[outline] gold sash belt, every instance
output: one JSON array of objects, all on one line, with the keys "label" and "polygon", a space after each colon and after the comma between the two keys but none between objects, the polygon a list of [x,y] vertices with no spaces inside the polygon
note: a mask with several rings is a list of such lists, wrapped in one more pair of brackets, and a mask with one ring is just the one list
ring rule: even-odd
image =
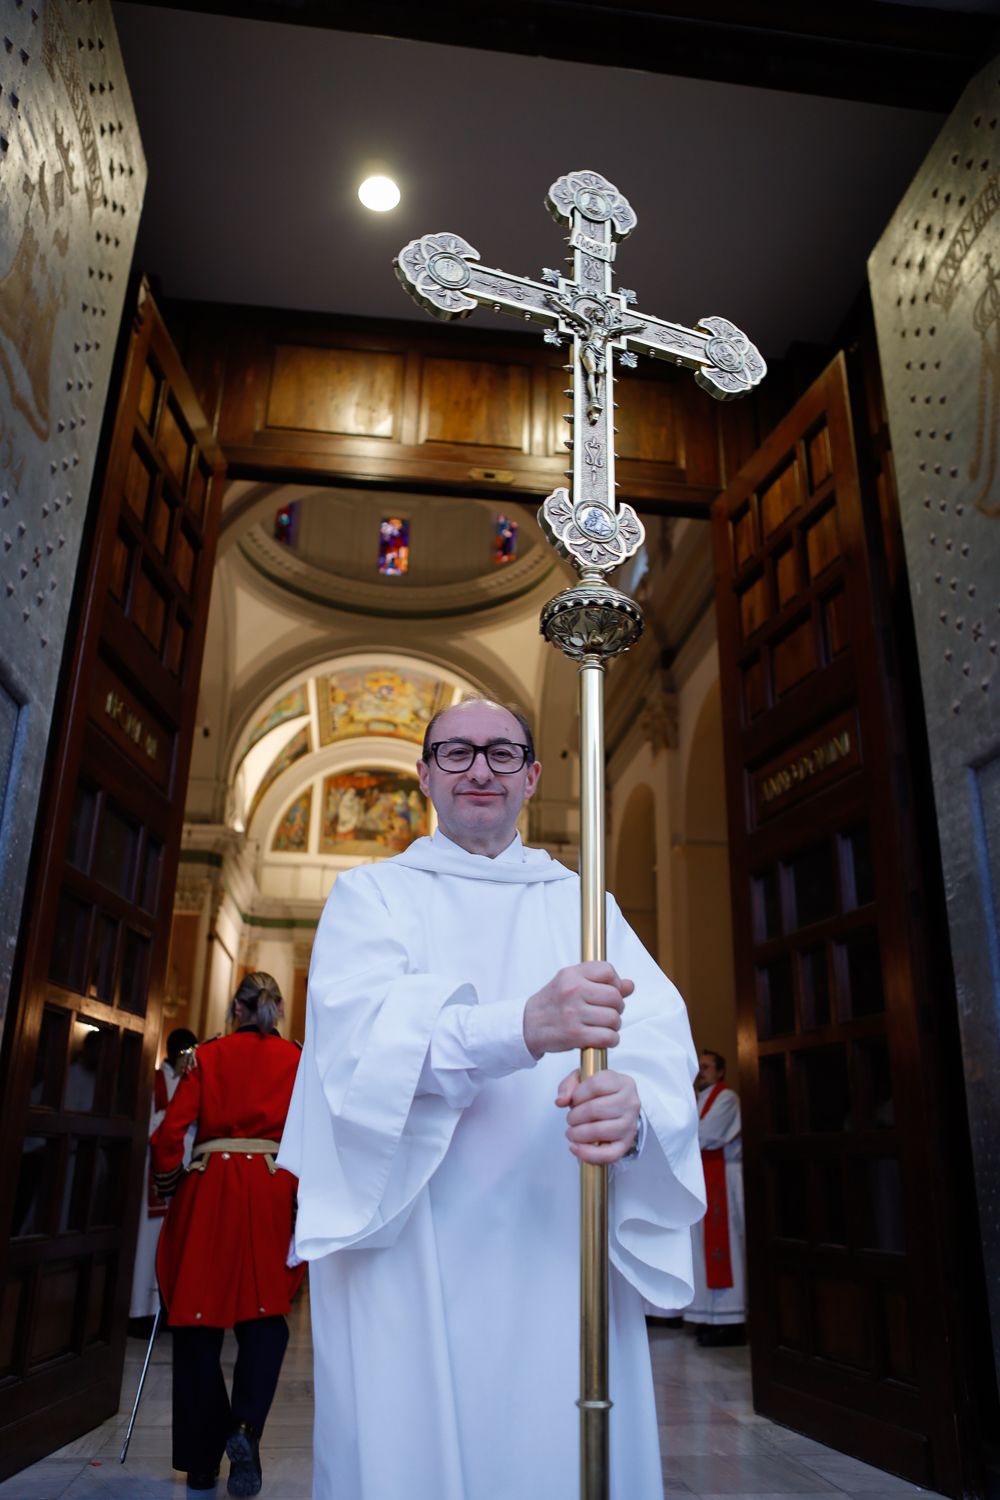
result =
[{"label": "gold sash belt", "polygon": [[272,1140],[253,1138],[219,1138],[198,1143],[193,1149],[192,1158],[188,1171],[205,1172],[209,1155],[220,1153],[227,1155],[242,1154],[246,1155],[257,1154],[264,1155],[270,1175],[277,1171],[274,1158],[279,1149],[279,1143]]}]

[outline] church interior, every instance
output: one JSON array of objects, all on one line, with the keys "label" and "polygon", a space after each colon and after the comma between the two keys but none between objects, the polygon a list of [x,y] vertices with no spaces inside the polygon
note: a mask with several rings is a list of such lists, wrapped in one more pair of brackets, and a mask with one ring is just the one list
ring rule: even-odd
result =
[{"label": "church interior", "polygon": [[[351,317],[400,320],[412,315],[391,270],[392,255],[420,228],[453,222],[494,262],[535,275],[538,255],[556,256],[559,242],[539,201],[565,150],[582,149],[570,124],[577,91],[598,85],[612,91],[592,148],[604,161],[631,158],[632,181],[650,181],[649,201],[621,256],[642,295],[674,299],[661,315],[692,320],[697,308],[724,306],[770,356],[794,356],[814,371],[864,283],[864,257],[941,121],[937,112],[785,96],[647,75],[469,52],[460,78],[451,47],[287,27],[279,63],[270,26],[124,4],[116,15],[145,149],[155,166],[143,213],[137,260],[174,302],[274,305]],[[192,762],[165,1021],[212,1035],[239,970],[268,967],[299,997],[295,1014],[302,1017],[310,931],[340,861],[378,855],[322,853],[325,786],[317,773],[413,772],[414,723],[398,734],[333,731],[317,695],[339,692],[330,670],[383,669],[382,697],[403,696],[390,717],[405,725],[407,695],[476,692],[522,703],[537,726],[545,775],[531,812],[530,838],[574,863],[578,790],[575,671],[537,632],[538,609],[573,573],[544,546],[530,501],[504,508],[502,479],[492,499],[388,491],[380,509],[371,491],[234,481],[226,489]],[[639,650],[613,665],[608,682],[611,885],[686,997],[700,1043],[737,1055],[713,574],[709,529],[691,517],[647,513],[648,542],[629,580],[653,608]],[[226,184],[194,144],[232,132],[253,140],[260,78],[302,79],[315,67],[318,82],[301,90],[314,111],[323,76],[329,117],[306,124],[287,82],[274,108],[285,128],[225,161]],[[655,388],[640,416],[620,400],[636,457],[649,451],[696,484],[695,442]],[[356,203],[348,164],[377,162],[391,150],[395,173],[420,188],[395,211],[374,215]],[[299,161],[292,193],[310,201],[255,214],[249,172],[276,185],[293,138]],[[377,535],[386,506],[409,524],[407,573],[379,572]],[[530,85],[536,109],[493,141],[488,123],[496,101]],[[188,100],[184,130],[192,133],[183,164],[166,82],[183,66]],[[395,121],[382,108],[372,139],[362,99],[377,77],[393,78]],[[511,321],[486,311],[453,332],[449,347],[489,326],[510,337]],[[836,211],[824,180],[828,172],[852,180],[850,215]],[[494,533],[509,511],[517,533],[511,554],[498,553]],[[224,58],[243,81],[226,99],[213,87]],[[535,186],[522,180],[541,141],[550,160]],[[300,823],[309,799],[308,850],[289,843],[290,820]],[[739,224],[767,225],[768,243],[752,250]],[[333,196],[321,204],[301,188],[330,176]],[[208,227],[197,206],[218,193],[212,224],[227,224],[226,236]],[[477,182],[475,218],[451,182]],[[698,116],[712,117],[714,145],[699,144]],[[503,202],[516,183],[525,205],[515,217]],[[420,113],[424,128],[405,144],[404,121]],[[690,203],[690,234],[667,205]],[[776,259],[797,266],[796,276],[772,274]],[[301,413],[276,419],[288,427],[314,421]],[[663,172],[674,185],[666,195],[652,187]],[[290,700],[303,691],[313,723]],[[807,162],[810,150],[829,157],[826,169]],[[719,943],[693,940],[711,923]],[[440,401],[460,399],[442,381]],[[450,120],[467,118],[458,140]]]},{"label": "church interior", "polygon": [[[507,4],[472,13],[379,5],[187,4],[113,0],[57,59],[82,58],[117,219],[92,199],[80,268],[88,358],[96,308],[111,311],[90,443],[90,509],[75,517],[57,663],[49,667],[26,813],[3,865],[19,894],[4,937],[2,1308],[0,1312],[0,1497],[181,1496],[168,1464],[168,1347],[159,1339],[133,1454],[120,1474],[115,1460],[143,1351],[127,1334],[131,1250],[142,1205],[147,1100],[170,1031],[217,1036],[236,986],[249,971],[273,973],[286,997],[286,1035],[303,1040],[311,940],[338,873],[400,852],[436,826],[414,769],[428,719],[470,694],[520,706],[533,723],[543,779],[522,817],[522,837],[575,869],[581,840],[578,671],[539,634],[540,609],[576,576],[539,527],[537,507],[566,471],[565,356],[498,311],[438,323],[403,296],[392,259],[414,235],[445,230],[466,236],[486,264],[534,278],[566,252],[542,199],[558,174],[590,165],[627,194],[639,217],[614,266],[643,309],[686,326],[709,314],[732,318],[768,359],[769,376],[746,400],[718,404],[663,360],[614,371],[619,495],[639,511],[646,541],[613,579],[646,616],[641,641],[608,668],[605,703],[608,889],[687,1002],[696,1048],[721,1053],[744,1108],[750,1348],[698,1349],[683,1331],[650,1324],[667,1489],[694,1494],[999,1494],[995,1205],[974,1158],[940,854],[901,516],[909,503],[885,399],[885,335],[867,260],[1000,35],[992,0],[796,8]],[[36,444],[38,486],[68,466],[7,297],[33,307],[5,245],[0,285],[0,370],[12,397],[0,445]],[[297,1310],[264,1493],[289,1500],[310,1494],[308,1321]],[[381,172],[399,181],[399,207],[373,214],[356,199],[360,179]],[[994,135],[976,156],[976,193],[1000,168]],[[43,225],[29,155],[24,196],[36,249]],[[62,329],[70,399],[85,335]],[[36,51],[21,5],[7,57]],[[98,54],[113,54],[118,103],[109,102]],[[77,98],[59,59],[44,83]],[[35,670],[12,650],[10,684]],[[50,318],[73,311],[56,287]]]}]

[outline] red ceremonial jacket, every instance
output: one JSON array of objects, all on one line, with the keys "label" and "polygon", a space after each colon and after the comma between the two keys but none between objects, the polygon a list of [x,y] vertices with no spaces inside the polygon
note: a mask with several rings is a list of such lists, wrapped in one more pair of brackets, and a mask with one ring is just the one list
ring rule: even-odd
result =
[{"label": "red ceremonial jacket", "polygon": [[181,1175],[185,1131],[196,1120],[195,1152],[199,1142],[230,1138],[281,1140],[301,1050],[275,1033],[263,1035],[253,1025],[198,1047],[194,1065],[184,1075],[151,1142],[152,1166],[161,1188],[170,1191],[172,1177],[181,1177],[158,1244],[157,1273],[170,1324],[221,1327],[287,1311],[306,1269],[285,1266],[292,1232],[297,1179],[285,1170],[270,1171],[266,1156],[235,1152],[209,1154],[204,1172],[190,1171]]}]

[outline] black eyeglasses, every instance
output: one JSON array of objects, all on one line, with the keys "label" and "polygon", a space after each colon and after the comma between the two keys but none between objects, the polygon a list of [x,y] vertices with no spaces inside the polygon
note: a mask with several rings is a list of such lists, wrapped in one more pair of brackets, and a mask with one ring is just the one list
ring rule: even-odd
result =
[{"label": "black eyeglasses", "polygon": [[429,754],[441,770],[451,773],[459,773],[469,770],[474,764],[476,757],[482,752],[490,770],[499,775],[513,774],[523,769],[529,760],[530,749],[527,745],[503,741],[495,741],[488,744],[478,744],[458,739],[451,739],[441,742],[435,742],[428,747]]}]

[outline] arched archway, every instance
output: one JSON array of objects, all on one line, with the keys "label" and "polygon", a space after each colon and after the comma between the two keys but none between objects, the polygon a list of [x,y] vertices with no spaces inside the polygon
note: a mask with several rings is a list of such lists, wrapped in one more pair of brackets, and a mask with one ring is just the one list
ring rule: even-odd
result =
[{"label": "arched archway", "polygon": [[650,953],[658,959],[656,827],[654,793],[645,782],[633,787],[623,814],[616,852],[615,875],[615,891],[624,915]]},{"label": "arched archway", "polygon": [[[273,785],[286,802],[291,783],[308,779],[318,759],[372,738],[375,748],[392,749],[391,765],[401,753],[401,764],[412,771],[423,733],[424,723],[441,708],[479,690],[479,684],[421,656],[400,653],[350,652],[330,658],[279,683],[238,722],[232,733],[227,783],[231,789],[228,822],[248,834]],[[277,814],[277,806],[268,808],[272,817]]]}]

